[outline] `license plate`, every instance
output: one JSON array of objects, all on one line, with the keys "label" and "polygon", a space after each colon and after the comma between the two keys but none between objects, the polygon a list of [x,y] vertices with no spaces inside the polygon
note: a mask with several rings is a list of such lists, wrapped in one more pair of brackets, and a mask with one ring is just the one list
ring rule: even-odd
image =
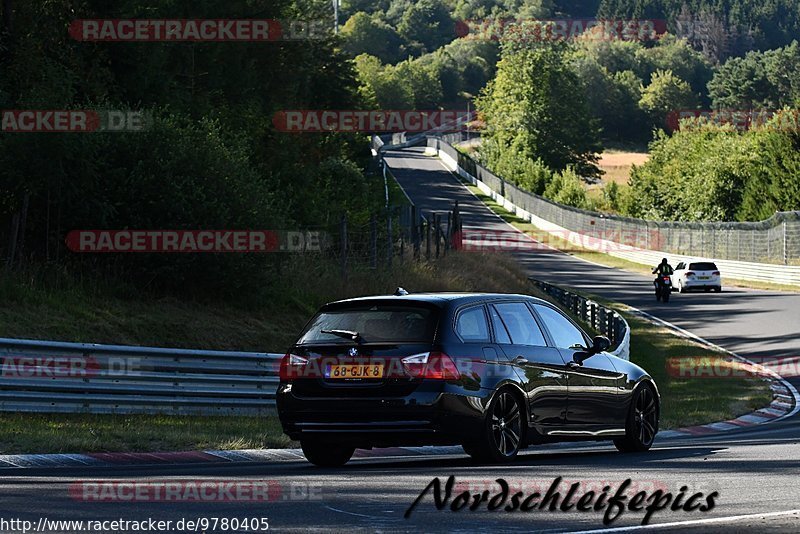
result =
[{"label": "license plate", "polygon": [[335,379],[354,379],[377,378],[383,378],[384,374],[384,366],[381,364],[371,364],[367,365],[357,364],[341,364],[339,365],[332,365],[327,368],[325,374],[326,378]]},{"label": "license plate", "polygon": [[702,276],[698,278],[701,280],[707,280],[711,277],[706,276]]}]

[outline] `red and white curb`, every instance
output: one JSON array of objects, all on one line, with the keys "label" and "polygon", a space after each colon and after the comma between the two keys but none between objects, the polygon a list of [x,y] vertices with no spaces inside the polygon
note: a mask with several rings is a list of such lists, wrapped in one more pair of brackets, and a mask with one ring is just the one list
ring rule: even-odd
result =
[{"label": "red and white curb", "polygon": [[769,405],[751,413],[729,420],[659,432],[658,437],[663,438],[669,438],[695,436],[712,434],[764,424],[789,415],[795,407],[795,401],[789,389],[782,382],[774,381],[770,384],[773,394],[773,400]]},{"label": "red and white curb", "polygon": [[635,315],[649,322],[669,329],[681,336],[713,349],[727,354],[738,360],[759,368],[770,377],[764,379],[770,382],[773,398],[770,404],[751,413],[743,415],[733,419],[667,431],[659,432],[658,436],[662,438],[672,438],[714,434],[774,422],[794,415],[800,411],[800,394],[794,386],[777,374],[742,356],[694,334],[671,323],[631,306],[627,306],[628,310]]},{"label": "red and white curb", "polygon": [[[220,450],[150,453],[117,453],[0,455],[0,472],[9,469],[32,468],[143,466],[159,466],[214,463],[274,463],[300,461],[305,459],[300,449],[266,449],[262,450]],[[770,423],[793,416],[800,411],[800,394],[789,382],[777,375],[769,378],[773,399],[769,405],[751,413],[729,420],[659,432],[658,439],[683,438],[721,433]],[[442,446],[438,447],[399,447],[356,451],[354,458],[384,458],[465,455],[461,446]],[[683,329],[637,309],[628,307],[637,315],[653,323],[666,327],[687,338],[725,353],[753,365],[758,365],[743,357],[695,335]],[[587,445],[580,443],[556,443],[543,446],[547,448],[573,448]]]}]

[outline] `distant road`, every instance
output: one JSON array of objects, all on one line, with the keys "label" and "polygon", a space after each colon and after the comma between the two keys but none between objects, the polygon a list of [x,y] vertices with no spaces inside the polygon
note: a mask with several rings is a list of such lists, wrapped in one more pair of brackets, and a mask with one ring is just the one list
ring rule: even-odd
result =
[{"label": "distant road", "polygon": [[[725,533],[748,531],[800,532],[800,426],[797,417],[716,435],[658,439],[650,452],[620,455],[610,443],[576,445],[567,447],[533,446],[508,466],[475,466],[464,456],[436,456],[356,459],[341,469],[318,469],[305,462],[200,465],[63,469],[39,468],[6,473],[0,480],[0,519],[21,518],[35,522],[43,516],[53,519],[155,519],[176,521],[201,517],[236,518],[269,517],[270,530],[285,532],[329,531],[334,532],[562,532],[603,528],[601,512],[554,511],[506,512],[436,510],[429,495],[408,520],[402,514],[433,478],[453,475],[476,491],[487,489],[494,494],[497,477],[527,492],[544,491],[557,476],[570,483],[582,482],[598,491],[607,484],[615,488],[628,477],[638,489],[667,491],[676,496],[685,484],[689,494],[719,492],[716,508],[707,513],[664,510],[653,515],[652,524],[678,523],[658,532]],[[667,306],[654,303],[649,277],[590,264],[562,253],[530,251],[516,255],[530,274],[549,282],[568,285],[635,306],[744,355],[800,355],[800,295],[735,289],[718,294],[677,295]],[[508,227],[457,181],[435,158],[424,156],[420,148],[388,153],[387,161],[410,197],[424,211],[447,211],[458,198],[466,226],[506,231]],[[85,502],[75,488],[99,480],[151,482],[177,481],[190,483],[270,481],[275,499],[264,503],[233,499],[225,502],[182,501],[176,502]],[[644,513],[628,511],[611,526],[639,529]]]},{"label": "distant road", "polygon": [[[674,294],[668,305],[656,302],[653,296],[651,277],[631,272],[590,263],[562,252],[546,250],[520,251],[514,254],[530,275],[547,282],[568,286],[635,307],[676,325],[743,356],[800,356],[800,293],[768,291],[726,287],[722,293],[706,293]],[[512,228],[491,211],[452,175],[437,158],[424,155],[424,147],[415,147],[402,150],[386,152],[385,158],[397,179],[414,203],[425,213],[432,211],[448,212],[458,199],[465,228],[506,231]]]}]

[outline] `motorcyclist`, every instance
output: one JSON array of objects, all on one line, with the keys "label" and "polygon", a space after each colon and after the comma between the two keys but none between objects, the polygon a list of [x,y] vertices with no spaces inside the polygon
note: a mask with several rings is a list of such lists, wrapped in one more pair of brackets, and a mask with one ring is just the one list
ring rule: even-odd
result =
[{"label": "motorcyclist", "polygon": [[652,271],[653,274],[657,274],[660,276],[671,276],[674,272],[674,270],[668,262],[667,258],[663,258],[660,264],[655,267]]},{"label": "motorcyclist", "polygon": [[652,270],[652,273],[658,275],[654,281],[655,295],[660,300],[668,301],[671,290],[666,290],[671,284],[671,280],[667,283],[664,278],[673,274],[674,270],[668,262],[666,258],[663,258],[661,263]]}]

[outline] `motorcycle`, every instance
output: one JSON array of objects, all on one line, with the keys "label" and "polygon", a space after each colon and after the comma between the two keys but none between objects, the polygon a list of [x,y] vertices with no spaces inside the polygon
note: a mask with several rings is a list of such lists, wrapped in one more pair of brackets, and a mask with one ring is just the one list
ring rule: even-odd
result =
[{"label": "motorcycle", "polygon": [[668,302],[672,291],[672,285],[670,276],[666,275],[660,275],[654,280],[655,293],[657,301]]}]

